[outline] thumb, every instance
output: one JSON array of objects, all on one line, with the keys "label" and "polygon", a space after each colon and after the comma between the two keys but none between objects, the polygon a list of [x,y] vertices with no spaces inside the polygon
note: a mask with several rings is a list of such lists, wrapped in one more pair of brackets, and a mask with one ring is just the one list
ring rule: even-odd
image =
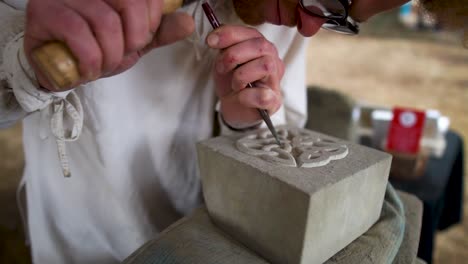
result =
[{"label": "thumb", "polygon": [[189,15],[185,13],[179,12],[170,14],[166,15],[165,14],[162,18],[158,29],[153,39],[141,52],[142,55],[147,53],[152,49],[171,44],[178,41],[183,39],[191,35],[195,27],[193,18]]}]

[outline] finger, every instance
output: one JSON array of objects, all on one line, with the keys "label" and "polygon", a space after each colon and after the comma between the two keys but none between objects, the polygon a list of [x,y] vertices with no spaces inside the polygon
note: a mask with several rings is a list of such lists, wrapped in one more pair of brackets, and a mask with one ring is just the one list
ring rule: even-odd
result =
[{"label": "finger", "polygon": [[88,24],[81,16],[71,9],[63,5],[50,5],[47,11],[56,15],[52,16],[39,12],[35,15],[43,18],[39,20],[30,17],[32,22],[27,24],[27,29],[28,33],[25,40],[25,50],[31,50],[44,44],[45,41],[56,40],[63,41],[67,46],[78,61],[79,65],[79,71],[83,81],[88,81],[97,79],[101,74],[102,54],[99,46]]},{"label": "finger", "polygon": [[194,22],[192,17],[185,13],[173,13],[169,15],[164,15],[162,18],[161,23],[158,30],[150,44],[148,45],[141,51],[141,55],[145,54],[152,49],[166,45],[168,45],[183,39],[191,35],[195,28]]},{"label": "finger", "polygon": [[164,7],[164,1],[158,0],[146,0],[148,3],[148,8],[149,24],[150,30],[153,34],[157,32],[161,20],[163,7]]},{"label": "finger", "polygon": [[216,69],[219,74],[224,74],[231,71],[237,67],[237,66],[253,60],[260,57],[267,56],[277,57],[278,53],[276,47],[270,42],[262,37],[257,38],[253,38],[230,47],[222,51],[215,64]]},{"label": "finger", "polygon": [[240,67],[234,71],[231,86],[234,91],[238,91],[246,88],[249,83],[254,84],[255,82],[255,86],[259,86],[268,87],[274,90],[279,90],[279,76],[278,63],[276,59],[272,57],[268,56],[263,57],[245,64]]},{"label": "finger", "polygon": [[123,24],[125,44],[125,53],[128,54],[139,50],[146,46],[150,42],[153,37],[153,35],[150,29],[149,8],[147,0],[104,0],[110,5],[119,13],[120,13]]},{"label": "finger", "polygon": [[349,12],[350,16],[356,21],[363,22],[367,20],[372,16],[378,13],[397,7],[409,1],[407,0],[389,0],[385,1],[373,0],[357,0],[352,2]]},{"label": "finger", "polygon": [[85,19],[91,27],[93,32],[95,35],[103,55],[102,73],[106,74],[113,71],[119,66],[124,54],[124,38],[122,28],[122,23],[119,14],[111,7],[103,1],[89,0],[83,0],[79,1],[67,1],[66,4]]},{"label": "finger", "polygon": [[240,42],[245,41],[249,39],[263,37],[263,35],[257,30],[253,28],[242,26],[228,25],[224,25],[210,33],[207,37],[206,41],[208,45],[212,48],[219,49],[223,49],[231,46]]},{"label": "finger", "polygon": [[265,109],[271,114],[277,111],[281,105],[281,94],[270,89],[265,88],[256,87],[251,89],[245,89],[239,92],[237,96],[240,104],[243,106],[248,108]]},{"label": "finger", "polygon": [[139,56],[138,52],[134,52],[126,55],[125,56],[118,67],[113,71],[109,73],[102,77],[108,77],[119,74],[131,68],[132,66],[136,64],[136,63],[140,58],[140,54]]}]

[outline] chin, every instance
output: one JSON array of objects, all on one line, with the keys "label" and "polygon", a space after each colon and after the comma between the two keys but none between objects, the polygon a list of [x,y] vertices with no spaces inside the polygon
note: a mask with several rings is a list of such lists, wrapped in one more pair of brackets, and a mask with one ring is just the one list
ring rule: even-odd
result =
[{"label": "chin", "polygon": [[291,1],[263,0],[232,0],[235,10],[237,14],[246,24],[253,25],[257,25],[265,23],[269,23],[277,25],[283,25],[291,27],[295,26],[297,24],[296,20],[296,14],[297,2]]},{"label": "chin", "polygon": [[281,24],[282,25],[290,27],[295,27],[297,24],[296,20],[292,20],[288,21],[282,21]]},{"label": "chin", "polygon": [[234,7],[237,14],[241,20],[247,24],[252,25],[259,25],[264,23],[267,22],[267,21],[263,13],[259,11],[264,4],[264,1],[260,0],[232,0],[233,2]]}]

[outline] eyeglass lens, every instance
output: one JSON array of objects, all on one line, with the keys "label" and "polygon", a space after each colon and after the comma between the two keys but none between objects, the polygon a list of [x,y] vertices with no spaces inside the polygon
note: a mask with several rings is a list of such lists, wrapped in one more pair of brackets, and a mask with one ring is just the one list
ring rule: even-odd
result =
[{"label": "eyeglass lens", "polygon": [[353,30],[348,26],[341,25],[336,22],[337,21],[330,20],[328,21],[322,25],[322,29],[323,28],[337,32],[341,33],[350,34],[355,34],[358,33],[354,30]]}]

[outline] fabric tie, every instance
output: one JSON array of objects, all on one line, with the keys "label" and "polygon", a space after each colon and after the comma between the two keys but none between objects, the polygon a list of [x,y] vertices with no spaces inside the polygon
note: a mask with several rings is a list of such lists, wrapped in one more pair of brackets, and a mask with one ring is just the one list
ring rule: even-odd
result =
[{"label": "fabric tie", "polygon": [[[65,142],[69,142],[76,141],[81,133],[83,125],[83,110],[81,102],[75,92],[71,92],[66,98],[54,100],[51,106],[53,111],[50,123],[52,133],[56,139],[59,158],[64,177],[70,177],[71,175]],[[65,122],[71,122],[71,129],[65,129]]]}]

